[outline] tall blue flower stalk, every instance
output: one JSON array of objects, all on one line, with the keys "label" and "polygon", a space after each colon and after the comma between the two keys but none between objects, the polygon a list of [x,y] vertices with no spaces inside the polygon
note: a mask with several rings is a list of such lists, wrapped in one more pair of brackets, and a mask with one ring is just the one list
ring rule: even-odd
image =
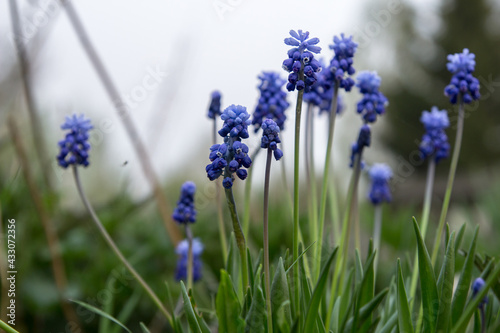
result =
[{"label": "tall blue flower stalk", "polygon": [[232,190],[232,187],[236,177],[242,180],[246,179],[248,174],[246,169],[251,166],[252,161],[248,153],[248,146],[241,141],[249,137],[248,128],[251,122],[250,117],[245,107],[238,105],[231,105],[223,111],[221,118],[224,122],[222,127],[218,132],[220,136],[224,138],[224,143],[211,146],[209,157],[211,163],[206,166],[207,176],[212,182],[222,176],[223,180],[222,183],[225,190],[226,197],[232,220],[233,228],[241,259],[242,281],[243,290],[246,290],[248,283],[248,272],[246,248],[246,240],[240,223]]},{"label": "tall blue flower stalk", "polygon": [[[428,159],[428,166],[422,215],[420,223],[420,228],[423,239],[427,230],[431,205],[434,180],[436,165],[442,160],[449,157],[450,146],[445,131],[450,124],[446,110],[439,110],[436,106],[432,106],[431,111],[423,111],[421,116],[420,121],[424,126],[425,132],[420,143],[419,148],[422,159]],[[414,300],[418,278],[418,266],[414,266],[410,288],[410,297]],[[418,255],[416,252],[414,262],[417,262]],[[413,302],[411,302],[409,307],[413,307]]]},{"label": "tall blue flower stalk", "polygon": [[[316,277],[319,276],[325,225],[327,197],[329,185],[329,180],[330,167],[336,117],[338,108],[338,96],[339,88],[349,92],[354,84],[354,80],[350,77],[356,72],[353,66],[353,58],[358,45],[352,40],[352,36],[347,37],[342,33],[339,37],[334,35],[333,44],[329,46],[334,53],[324,77],[323,86],[326,91],[330,91],[331,96],[331,101],[327,101],[330,105],[328,128],[328,138],[324,164],[322,188],[320,205],[318,230],[319,234],[317,238],[318,243],[316,253],[317,262],[315,272]],[[334,224],[333,230],[337,229]],[[338,223],[336,220],[332,223]]]},{"label": "tall blue flower stalk", "polygon": [[451,104],[458,104],[458,120],[456,126],[457,130],[455,138],[455,142],[448,179],[437,231],[431,258],[432,263],[435,264],[439,250],[445,221],[447,216],[456,170],[460,153],[461,143],[463,135],[464,119],[464,105],[469,104],[480,98],[479,87],[479,82],[473,75],[475,68],[475,55],[470,53],[468,49],[464,49],[462,53],[448,55],[447,69],[453,74],[449,85],[445,87],[444,94],[448,97]]},{"label": "tall blue flower stalk", "polygon": [[278,148],[278,144],[281,143],[279,136],[280,129],[276,122],[271,119],[267,119],[263,121],[262,126],[263,134],[261,140],[261,148],[267,149],[267,154],[265,174],[264,191],[263,238],[264,254],[264,262],[265,284],[268,328],[268,332],[273,332],[272,319],[271,294],[269,255],[269,242],[268,219],[269,190],[270,178],[270,174],[272,155],[277,161],[282,158],[283,152]]},{"label": "tall blue flower stalk", "polygon": [[[203,265],[201,259],[201,255],[204,248],[202,243],[198,238],[190,239],[186,239],[182,240],[176,247],[176,252],[178,256],[178,260],[176,268],[175,277],[176,281],[185,280],[192,280],[192,282],[196,282],[202,279],[202,269]],[[189,277],[191,274],[191,278]]]},{"label": "tall blue flower stalk", "polygon": [[69,131],[66,135],[64,139],[59,142],[60,152],[57,158],[59,165],[64,168],[72,166],[75,182],[80,196],[92,219],[103,237],[118,258],[124,265],[143,288],[151,299],[173,327],[173,320],[172,316],[154,292],[123,255],[108,233],[99,219],[83,190],[78,171],[80,165],[85,167],[89,165],[88,157],[88,151],[90,150],[89,135],[88,131],[93,128],[89,119],[87,119],[82,115],[78,116],[74,115],[70,117],[66,117],[66,120],[60,128]]},{"label": "tall blue flower stalk", "polygon": [[[181,225],[184,225],[187,240],[186,258],[180,257],[178,267],[187,267],[187,273],[185,274],[187,278],[187,286],[189,290],[192,286],[194,280],[195,281],[198,279],[193,279],[193,274],[198,274],[201,278],[201,271],[193,273],[193,269],[195,269],[195,260],[199,260],[199,258],[194,258],[193,241],[192,231],[188,225],[195,222],[197,213],[194,204],[194,198],[196,190],[196,186],[192,181],[187,181],[182,185],[180,197],[177,203],[177,205],[173,212],[172,217],[175,221]],[[176,277],[182,275],[180,271],[176,272]]]},{"label": "tall blue flower stalk", "polygon": [[[485,312],[485,308],[488,302],[488,298],[486,295],[480,302],[478,306],[479,312],[480,310],[481,324],[481,333],[485,333],[486,331],[486,323]],[[478,297],[477,296],[477,295],[484,287],[486,283],[480,276],[479,278],[475,279],[472,285],[472,298]]]},{"label": "tall blue flower stalk", "polygon": [[[212,145],[217,144],[217,120],[221,115],[221,103],[222,95],[218,90],[211,92],[211,96],[210,103],[208,109],[208,118],[212,120],[213,127],[212,136]],[[215,184],[216,205],[218,221],[220,243],[221,243],[222,254],[225,259],[227,256],[227,245],[225,228],[221,200],[221,196],[219,184]]]},{"label": "tall blue flower stalk", "polygon": [[[320,63],[314,58],[314,54],[318,54],[322,49],[316,45],[320,42],[318,38],[309,38],[309,32],[298,31],[290,30],[291,37],[286,38],[284,41],[286,45],[293,46],[288,52],[288,57],[283,63],[283,68],[290,73],[288,77],[288,82],[286,87],[288,91],[298,90],[295,118],[294,162],[294,189],[293,212],[293,257],[294,261],[298,259],[299,245],[299,172],[300,148],[300,130],[302,103],[304,91],[308,92],[317,80],[317,74],[321,69]],[[298,265],[294,265],[293,271],[293,275],[295,298],[295,309],[298,314],[299,310],[299,272]]]}]

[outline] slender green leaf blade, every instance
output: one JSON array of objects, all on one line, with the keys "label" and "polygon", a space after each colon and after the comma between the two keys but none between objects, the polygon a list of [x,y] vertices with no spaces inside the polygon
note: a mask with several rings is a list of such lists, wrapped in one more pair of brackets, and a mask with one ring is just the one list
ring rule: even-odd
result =
[{"label": "slender green leaf blade", "polygon": [[228,274],[225,270],[221,270],[219,287],[216,298],[216,311],[219,323],[219,333],[226,333],[240,332],[244,324],[243,318],[240,317],[241,310],[241,306],[233,286],[232,281]]},{"label": "slender green leaf blade", "polygon": [[91,311],[101,316],[106,318],[111,321],[115,323],[127,331],[131,333],[131,331],[123,324],[115,318],[98,308],[83,302],[75,300],[70,300],[70,301],[75,303],[90,311]]},{"label": "slender green leaf blade", "polygon": [[413,333],[414,331],[410,312],[403,278],[401,268],[400,260],[398,258],[397,265],[397,272],[398,276],[397,283],[397,291],[398,295],[397,300],[398,316],[399,332],[409,333]]},{"label": "slender green leaf blade", "polygon": [[281,311],[283,311],[283,320],[287,321],[289,328],[292,324],[292,321],[290,305],[290,301],[288,285],[287,278],[282,258],[280,257],[271,288],[272,315],[273,317],[273,326],[276,327],[278,320],[278,309],[283,308]]},{"label": "slender green leaf blade", "polygon": [[455,259],[455,232],[452,232],[449,240],[442,268],[442,274],[441,272],[442,279],[438,314],[436,332],[447,332],[450,324],[451,314],[451,306],[453,290],[455,267],[454,269]]},{"label": "slender green leaf blade", "polygon": [[142,322],[140,322],[140,326],[143,332],[144,333],[151,333],[144,323]]},{"label": "slender green leaf blade", "polygon": [[[261,287],[261,271],[259,268],[258,273],[255,277],[255,283],[254,287],[252,303],[245,319],[245,333],[261,333],[267,331],[267,312],[265,300],[262,288]],[[231,333],[238,331],[230,331]]]},{"label": "slender green leaf blade", "polygon": [[201,327],[200,327],[198,322],[193,308],[190,299],[188,295],[184,284],[183,281],[180,281],[181,287],[181,292],[183,300],[183,305],[185,314],[188,321],[189,326],[194,333],[202,333]]}]

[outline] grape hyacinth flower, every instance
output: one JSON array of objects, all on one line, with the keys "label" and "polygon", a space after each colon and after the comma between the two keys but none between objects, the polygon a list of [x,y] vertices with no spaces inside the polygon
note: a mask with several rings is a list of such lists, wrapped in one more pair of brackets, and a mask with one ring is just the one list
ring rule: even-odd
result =
[{"label": "grape hyacinth flower", "polygon": [[278,73],[274,72],[263,72],[258,78],[262,81],[258,87],[260,94],[258,104],[254,112],[252,123],[255,127],[255,132],[257,132],[260,128],[264,119],[269,118],[274,120],[278,125],[281,130],[283,130],[286,118],[285,111],[289,106],[289,104],[286,99],[286,92],[282,91],[282,87],[286,81],[282,79]]},{"label": "grape hyacinth flower", "polygon": [[364,95],[357,105],[357,112],[363,115],[363,118],[366,123],[376,122],[377,116],[385,113],[385,108],[388,103],[387,99],[379,90],[381,79],[376,72],[363,71],[359,73],[356,86],[360,89],[360,93]]},{"label": "grape hyacinth flower", "polygon": [[[305,102],[310,103],[315,106],[319,107],[319,113],[330,112],[333,95],[333,91],[334,87],[331,83],[327,78],[327,71],[322,71],[317,75],[318,79],[317,83],[313,85],[310,91],[304,94],[303,99]],[[343,111],[344,107],[343,100],[339,94],[338,97],[336,113],[339,114]]]},{"label": "grape hyacinth flower", "polygon": [[435,106],[429,111],[423,111],[420,120],[424,125],[426,132],[423,136],[419,148],[424,159],[430,156],[433,156],[436,163],[449,156],[450,147],[445,130],[450,124],[446,110],[440,110]]},{"label": "grape hyacinth flower", "polygon": [[372,183],[371,188],[369,194],[369,198],[373,205],[378,205],[384,202],[390,202],[392,198],[389,186],[389,181],[393,174],[391,169],[387,164],[378,163],[380,164],[375,164],[370,168],[369,173]]},{"label": "grape hyacinth flower", "polygon": [[277,161],[280,160],[283,155],[283,153],[277,146],[278,143],[281,143],[279,136],[280,129],[276,122],[271,119],[267,119],[262,123],[263,135],[261,141],[261,148],[268,149],[272,149],[274,156]]},{"label": "grape hyacinth flower", "polygon": [[64,124],[61,125],[61,129],[70,131],[63,140],[59,141],[60,152],[57,157],[58,163],[61,167],[66,168],[71,165],[82,165],[85,167],[89,165],[88,156],[88,152],[90,148],[90,145],[88,141],[89,137],[88,131],[93,128],[89,119],[85,119],[83,114],[79,116],[75,114],[71,116],[66,116],[66,120]]},{"label": "grape hyacinth flower", "polygon": [[354,86],[354,81],[350,76],[354,74],[355,70],[353,66],[353,57],[356,51],[358,44],[353,41],[351,36],[346,38],[342,32],[340,38],[334,35],[333,44],[329,46],[334,52],[334,56],[330,63],[329,69],[327,72],[327,80],[330,82],[338,82],[340,88],[343,88],[347,92],[351,90],[352,86]]},{"label": "grape hyacinth flower", "polygon": [[[485,282],[482,278],[478,278],[473,282],[472,289],[472,297],[474,298],[479,293],[481,289],[483,289],[486,283]],[[480,308],[482,308],[487,304],[488,300],[486,295],[481,301],[478,306]]]},{"label": "grape hyacinth flower", "polygon": [[208,118],[212,119],[216,119],[216,117],[221,115],[221,93],[218,91],[213,91],[211,95],[211,99],[208,112]]},{"label": "grape hyacinth flower", "polygon": [[232,105],[225,109],[221,117],[224,121],[223,128],[218,132],[224,139],[224,143],[220,144],[216,144],[211,147],[209,158],[211,163],[206,166],[207,177],[212,181],[224,174],[223,184],[224,188],[232,188],[234,177],[234,173],[242,180],[246,179],[248,173],[243,167],[248,169],[251,165],[252,161],[248,153],[248,146],[241,142],[241,138],[248,138],[248,125],[250,124],[249,115],[245,107],[241,106]]},{"label": "grape hyacinth flower", "polygon": [[[317,73],[321,71],[320,63],[315,59],[313,53],[318,54],[321,50],[321,48],[315,44],[319,43],[319,38],[313,38],[309,39],[309,32],[289,30],[292,37],[285,38],[284,42],[287,45],[294,47],[288,51],[288,59],[284,60],[283,65],[283,69],[290,73],[288,77],[288,83],[286,87],[288,91],[301,90],[308,92],[317,80],[316,72]],[[300,78],[300,73],[304,73],[304,79]]]},{"label": "grape hyacinth flower", "polygon": [[181,224],[194,223],[196,220],[196,215],[197,213],[194,206],[194,197],[196,190],[196,186],[193,182],[189,181],[183,184],[181,188],[181,194],[176,207],[173,212],[172,217],[174,220]]},{"label": "grape hyacinth flower", "polygon": [[[187,279],[188,259],[189,246],[189,242],[186,238],[177,245],[176,250],[177,255],[179,256],[175,274],[175,279],[178,281]],[[193,282],[199,281],[202,276],[202,266],[201,255],[204,249],[203,245],[198,238],[194,238],[192,241],[193,267]]]},{"label": "grape hyacinth flower", "polygon": [[450,84],[445,87],[444,93],[449,99],[451,104],[456,104],[459,96],[464,103],[469,104],[473,101],[479,99],[480,95],[479,89],[480,87],[479,80],[472,75],[475,69],[475,54],[469,52],[468,48],[464,48],[462,53],[452,54],[448,55],[447,59],[448,59],[447,69],[453,74]]},{"label": "grape hyacinth flower", "polygon": [[[363,152],[364,147],[369,147],[371,143],[371,130],[368,124],[366,124],[361,127],[358,138],[357,142],[353,143],[351,149],[351,160],[350,167],[352,168],[354,164],[356,155],[362,155],[362,150]],[[362,163],[361,161],[361,167],[363,170],[364,165],[363,161]]]}]

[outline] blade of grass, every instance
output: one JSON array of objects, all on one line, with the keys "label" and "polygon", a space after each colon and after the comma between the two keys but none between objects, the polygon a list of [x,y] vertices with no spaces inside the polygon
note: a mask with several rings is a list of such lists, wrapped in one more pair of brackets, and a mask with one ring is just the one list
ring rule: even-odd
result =
[{"label": "blade of grass", "polygon": [[79,305],[88,310],[108,319],[109,320],[115,323],[121,327],[125,330],[130,333],[132,333],[127,327],[115,318],[98,308],[83,302],[75,300],[70,300],[70,301]]},{"label": "blade of grass", "polygon": [[397,272],[398,276],[397,283],[397,291],[398,295],[397,299],[398,317],[399,332],[410,333],[414,332],[411,319],[411,314],[410,314],[408,302],[402,274],[400,261],[398,258],[397,265]]},{"label": "blade of grass", "polygon": [[438,280],[438,285],[440,297],[436,331],[439,332],[447,332],[450,324],[451,314],[451,309],[455,268],[454,266],[455,262],[455,232],[453,231],[449,237],[447,249],[440,276]]}]

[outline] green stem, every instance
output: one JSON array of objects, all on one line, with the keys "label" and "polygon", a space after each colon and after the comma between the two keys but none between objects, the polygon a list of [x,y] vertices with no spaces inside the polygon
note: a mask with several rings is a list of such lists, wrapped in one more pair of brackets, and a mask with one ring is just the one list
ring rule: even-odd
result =
[{"label": "green stem", "polygon": [[[248,175],[245,181],[244,201],[243,230],[245,236],[249,235],[248,234],[250,221],[250,208],[251,194],[252,184],[253,168],[248,169]],[[256,158],[261,149],[259,145],[251,156],[252,164],[254,164]]]},{"label": "green stem", "polygon": [[374,249],[378,251],[374,260],[374,266],[373,266],[375,270],[377,269],[377,265],[378,259],[381,253],[380,247],[381,241],[382,216],[382,204],[379,204],[375,206],[374,218],[374,233],[373,237],[374,245]]},{"label": "green stem", "polygon": [[355,156],[354,166],[347,197],[346,208],[343,220],[341,242],[339,246],[340,253],[336,262],[331,288],[331,292],[326,321],[326,328],[330,328],[331,317],[335,300],[337,295],[337,288],[341,288],[344,282],[346,266],[348,258],[349,241],[350,233],[350,223],[354,208],[354,197],[357,196],[357,190],[361,169],[362,152]]},{"label": "green stem", "polygon": [[455,175],[460,153],[461,143],[463,135],[464,115],[464,106],[463,101],[459,101],[459,107],[457,129],[453,154],[450,169],[447,186],[440,217],[432,254],[431,259],[432,265],[434,266],[436,261],[440,246],[441,242],[442,234],[449,206]]},{"label": "green stem", "polygon": [[1,320],[0,321],[0,328],[6,332],[7,333],[19,333],[18,331],[11,327]]},{"label": "green stem", "polygon": [[[221,200],[220,189],[220,185],[216,181],[215,185],[216,189],[216,199],[217,211],[219,230],[219,234],[223,257],[225,261],[227,257],[227,247],[226,234],[225,230],[223,213]],[[215,145],[217,142],[217,124],[216,117],[214,117],[213,122],[213,144]]]},{"label": "green stem", "polygon": [[[430,156],[429,163],[427,173],[426,185],[425,190],[423,210],[422,212],[421,229],[423,239],[425,240],[426,231],[427,229],[430,211],[432,198],[432,192],[434,183],[435,169],[436,165],[435,161],[434,156]],[[416,292],[418,277],[418,273],[419,271],[417,262],[418,260],[418,250],[415,251],[413,271],[410,288],[410,311],[412,310]]]},{"label": "green stem", "polygon": [[270,172],[272,156],[272,149],[268,149],[265,172],[264,193],[264,202],[263,229],[263,235],[264,257],[264,261],[265,285],[266,298],[267,312],[267,316],[268,332],[271,333],[273,332],[272,319],[271,296],[270,289],[270,275],[269,252],[269,243],[268,220],[269,189],[270,177]]},{"label": "green stem", "polygon": [[[299,173],[300,151],[300,131],[301,115],[303,95],[303,89],[298,91],[295,121],[295,130],[294,153],[294,194],[293,217],[293,259],[294,263],[298,259],[299,251]],[[298,314],[300,310],[299,301],[300,292],[299,281],[299,265],[294,265],[293,272],[293,280],[295,299],[295,313]],[[299,73],[299,80],[304,80],[303,64]]]},{"label": "green stem", "polygon": [[[339,84],[337,81],[334,87],[333,94],[329,116],[329,123],[328,138],[323,176],[322,191],[320,205],[319,228],[319,234],[317,239],[318,243],[316,250],[316,258],[318,258],[318,263],[321,263],[321,254],[323,243],[324,227],[325,223],[326,207],[327,196],[329,183],[328,182],[328,178],[331,159],[331,154],[333,145],[333,141],[335,125],[336,114],[338,99],[338,88]],[[320,265],[317,265],[315,271],[316,277],[318,277],[321,269]]]},{"label": "green stem", "polygon": [[245,237],[243,233],[237,212],[233,194],[232,188],[225,188],[225,192],[226,198],[232,221],[235,236],[240,255],[241,262],[243,294],[244,294],[248,286],[248,268],[247,261],[246,244]]},{"label": "green stem", "polygon": [[162,313],[167,319],[173,328],[173,322],[171,314],[168,311],[157,296],[149,286],[136,271],[127,260],[123,255],[110,236],[102,224],[85,194],[82,187],[78,174],[78,168],[75,166],[73,166],[74,177],[77,187],[80,196],[85,206],[92,218],[97,227],[107,243],[119,259],[144,289],[151,299]]},{"label": "green stem", "polygon": [[316,179],[314,157],[314,111],[312,103],[308,103],[307,109],[306,126],[305,142],[306,164],[306,173],[308,177],[308,181],[310,186],[309,191],[310,195],[308,196],[309,198],[310,215],[311,219],[309,222],[311,237],[310,235],[310,239],[316,240],[318,236],[317,221],[317,200]]},{"label": "green stem", "polygon": [[188,242],[188,247],[187,278],[187,288],[188,290],[192,288],[193,282],[193,264],[194,266],[193,259],[193,238],[191,230],[187,222],[185,225],[185,231]]}]

